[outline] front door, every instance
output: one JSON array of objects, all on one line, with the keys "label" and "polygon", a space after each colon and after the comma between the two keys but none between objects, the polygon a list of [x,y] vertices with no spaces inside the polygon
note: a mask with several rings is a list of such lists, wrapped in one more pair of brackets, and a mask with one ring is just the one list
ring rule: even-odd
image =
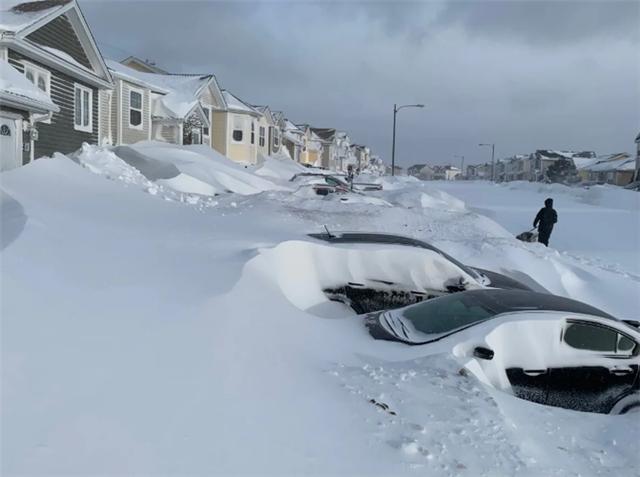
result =
[{"label": "front door", "polygon": [[21,120],[10,117],[4,115],[0,115],[0,170],[4,171],[18,167],[22,165],[21,138]]}]

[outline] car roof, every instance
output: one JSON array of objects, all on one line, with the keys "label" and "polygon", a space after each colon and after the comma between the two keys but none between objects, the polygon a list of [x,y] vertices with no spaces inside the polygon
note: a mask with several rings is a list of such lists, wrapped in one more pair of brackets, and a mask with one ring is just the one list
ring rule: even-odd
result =
[{"label": "car roof", "polygon": [[423,241],[409,237],[398,235],[379,233],[357,232],[334,232],[330,233],[313,233],[308,236],[332,243],[371,243],[388,244],[407,245],[441,252],[439,249]]},{"label": "car roof", "polygon": [[502,289],[482,289],[462,292],[457,296],[468,298],[494,311],[497,315],[507,313],[527,311],[552,311],[573,313],[585,315],[590,315],[613,320],[617,322],[623,323],[611,315],[597,308],[582,302],[561,296],[524,290]]}]

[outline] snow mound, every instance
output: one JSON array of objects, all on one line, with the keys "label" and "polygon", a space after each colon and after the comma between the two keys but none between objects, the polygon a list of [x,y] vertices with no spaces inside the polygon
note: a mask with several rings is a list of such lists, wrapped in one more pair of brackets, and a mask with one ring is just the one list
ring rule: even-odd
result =
[{"label": "snow mound", "polygon": [[446,291],[446,283],[458,282],[461,277],[467,280],[470,284],[474,283],[473,279],[438,254],[429,250],[393,245],[360,244],[356,247],[330,246],[304,241],[286,241],[271,249],[263,249],[257,259],[265,272],[274,279],[284,296],[298,308],[309,311],[328,301],[323,289],[342,286],[348,283],[370,284],[374,281],[379,288],[382,281],[406,284],[416,291],[437,290]]},{"label": "snow mound", "polygon": [[286,181],[290,180],[295,174],[301,173],[307,171],[305,167],[294,161],[288,156],[284,154],[276,154],[278,155],[267,156],[263,156],[263,160],[262,165],[255,170],[255,174],[265,177]]},{"label": "snow mound", "polygon": [[249,195],[271,190],[285,190],[287,189],[251,172],[246,168],[232,161],[206,145],[181,146],[151,141],[137,143],[129,147],[155,160],[166,162],[174,165],[183,173],[209,184],[219,192],[231,192],[243,195]]}]

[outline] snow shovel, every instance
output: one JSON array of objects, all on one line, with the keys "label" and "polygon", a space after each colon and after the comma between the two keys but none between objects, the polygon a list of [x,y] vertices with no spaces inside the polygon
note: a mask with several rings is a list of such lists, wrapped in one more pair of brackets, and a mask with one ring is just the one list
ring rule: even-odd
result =
[{"label": "snow shovel", "polygon": [[523,232],[516,236],[517,239],[522,241],[525,242],[536,242],[538,239],[538,233],[535,227],[534,228],[528,231]]}]

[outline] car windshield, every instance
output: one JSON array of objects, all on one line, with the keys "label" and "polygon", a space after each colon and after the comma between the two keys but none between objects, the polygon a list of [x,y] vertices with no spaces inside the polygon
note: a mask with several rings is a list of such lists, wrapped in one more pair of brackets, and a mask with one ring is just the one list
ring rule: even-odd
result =
[{"label": "car windshield", "polygon": [[485,300],[480,299],[475,295],[469,295],[462,293],[458,293],[423,302],[419,304],[400,310],[400,317],[410,322],[417,331],[430,335],[446,333],[490,318],[500,313],[499,307],[494,307]]}]

